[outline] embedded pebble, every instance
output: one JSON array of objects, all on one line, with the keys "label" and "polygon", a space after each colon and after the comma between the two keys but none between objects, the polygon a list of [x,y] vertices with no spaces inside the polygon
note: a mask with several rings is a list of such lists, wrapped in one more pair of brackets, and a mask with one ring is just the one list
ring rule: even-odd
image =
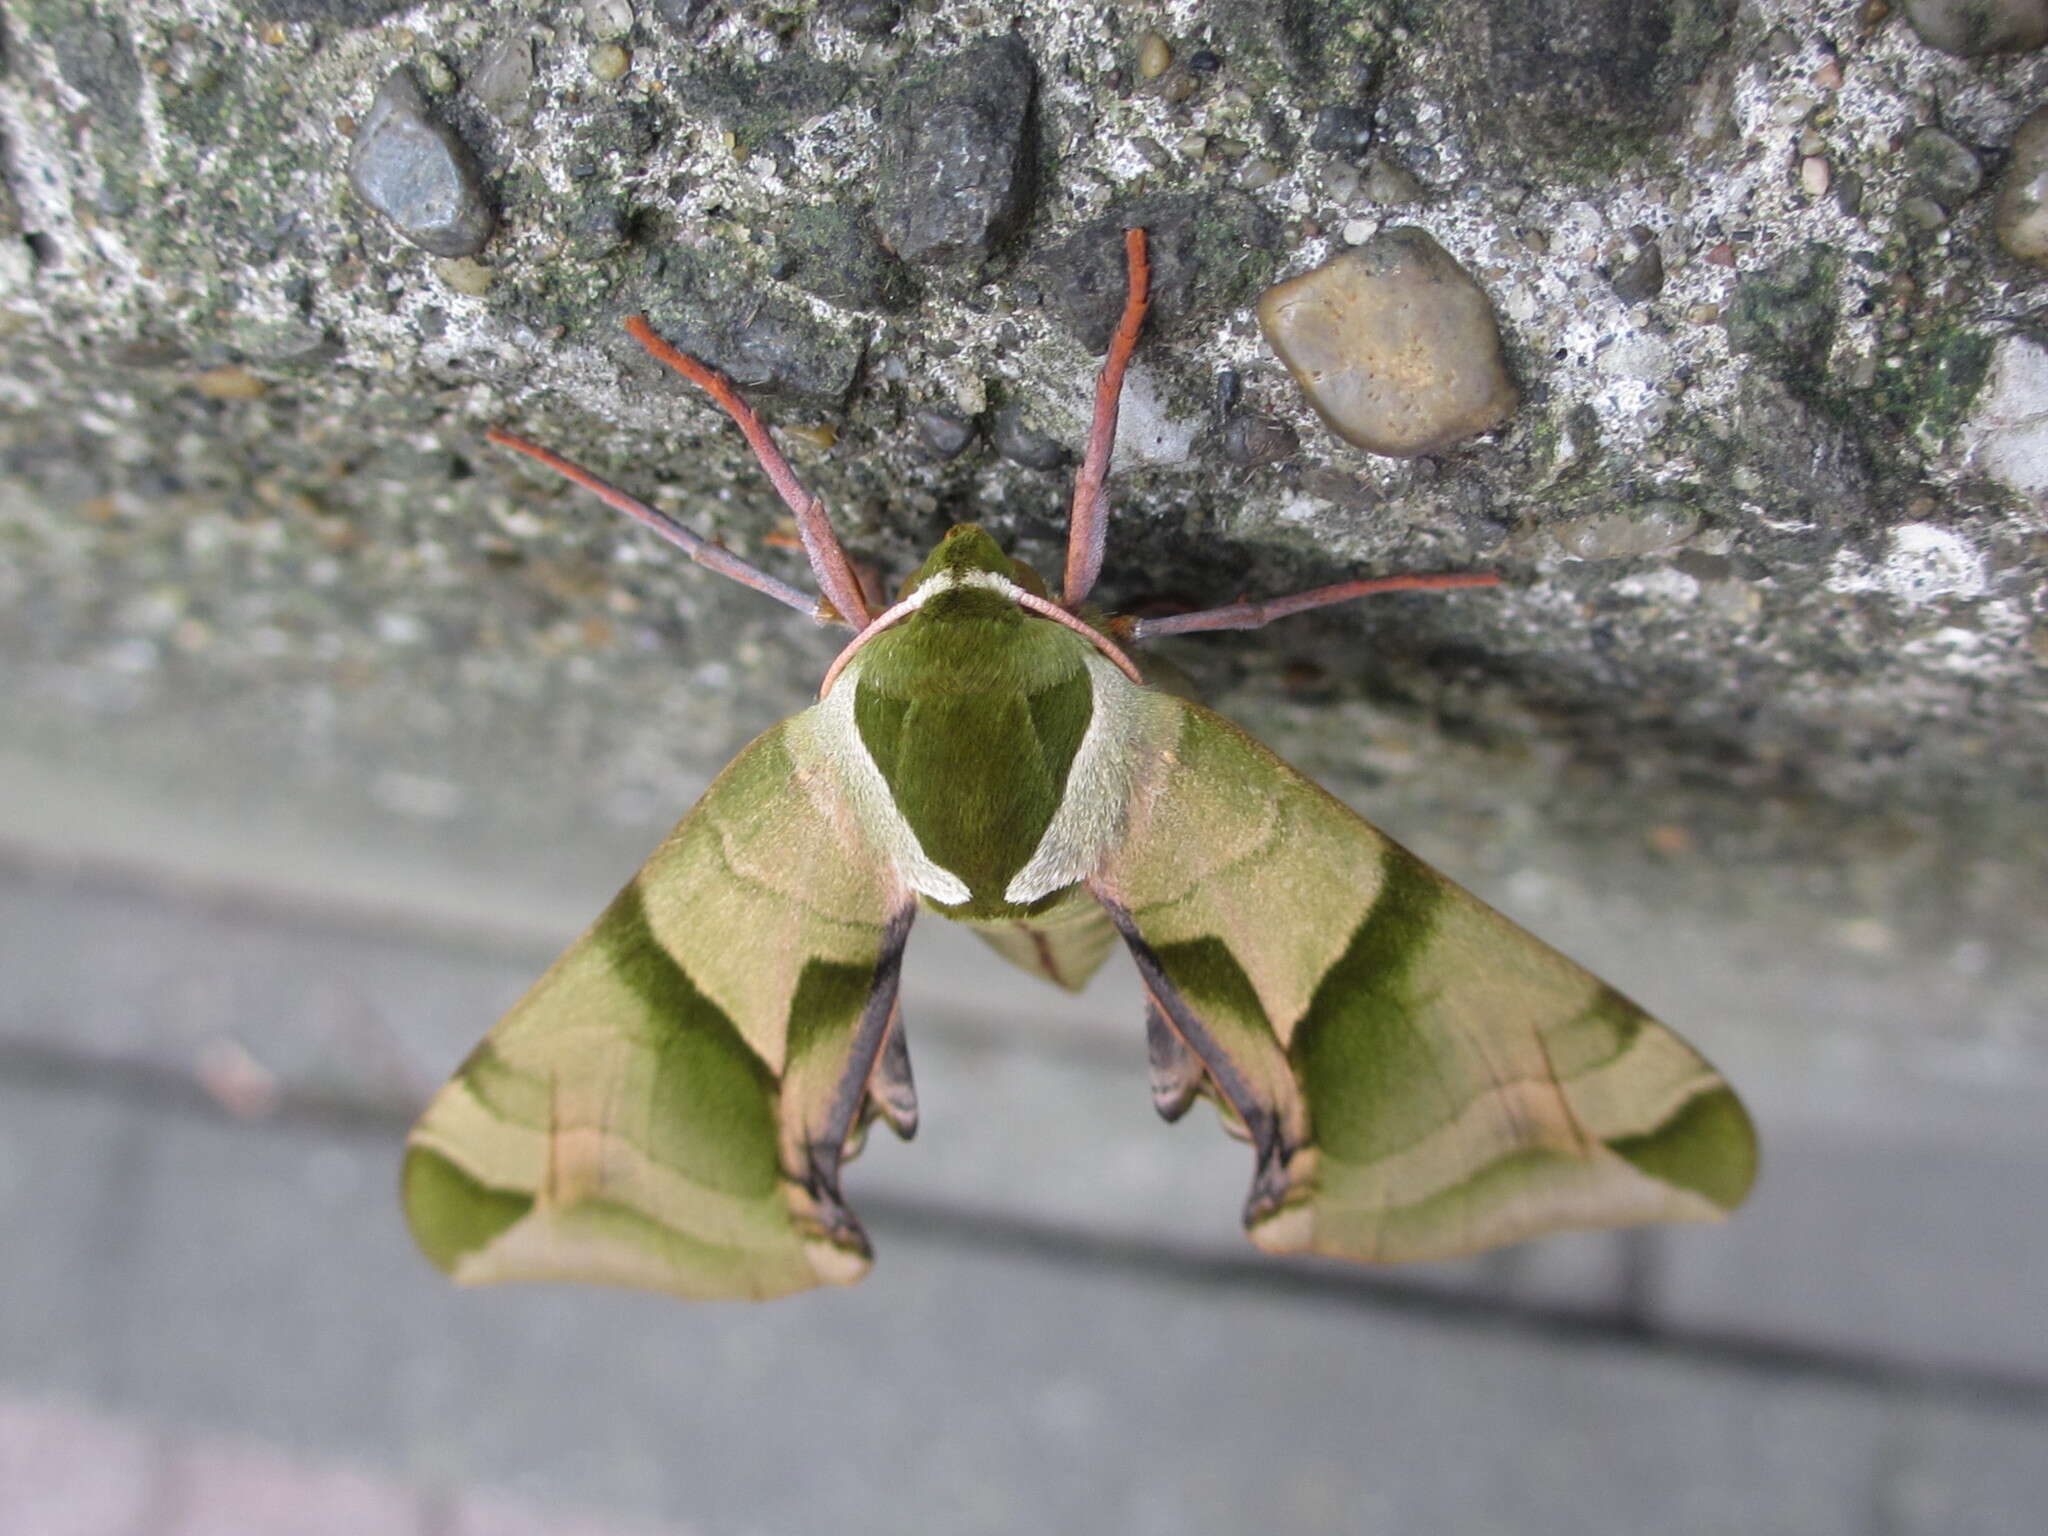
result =
[{"label": "embedded pebble", "polygon": [[265,382],[244,367],[230,365],[204,371],[192,378],[193,389],[207,398],[223,401],[244,401],[258,399],[268,390]]},{"label": "embedded pebble", "polygon": [[1325,196],[1338,205],[1348,204],[1357,194],[1363,182],[1363,175],[1358,167],[1348,162],[1338,161],[1325,168],[1320,179],[1320,185]]},{"label": "embedded pebble", "polygon": [[1140,79],[1150,81],[1166,73],[1173,63],[1173,52],[1166,39],[1156,31],[1148,30],[1139,37],[1137,52],[1137,72]]},{"label": "embedded pebble", "polygon": [[957,457],[971,443],[976,429],[972,420],[956,412],[942,409],[925,409],[914,414],[912,426],[921,444],[938,459],[947,460]]},{"label": "embedded pebble", "polygon": [[1900,217],[1907,224],[1925,231],[1937,230],[1948,222],[1948,211],[1931,197],[1916,195],[1903,199],[1899,206]]},{"label": "embedded pebble", "polygon": [[1390,205],[1404,205],[1423,201],[1424,190],[1419,180],[1404,167],[1382,156],[1376,156],[1367,168],[1363,184],[1364,194],[1375,203]]},{"label": "embedded pebble", "polygon": [[522,124],[532,115],[530,98],[535,72],[531,39],[524,34],[503,39],[484,51],[468,81],[469,93],[503,123]]},{"label": "embedded pebble", "polygon": [[1568,557],[1587,562],[1671,553],[1681,547],[1699,528],[1699,514],[1678,501],[1657,500],[1630,507],[1625,507],[1549,525],[1545,530]]},{"label": "embedded pebble", "polygon": [[2033,262],[2048,262],[2048,106],[2033,112],[2021,125],[2012,144],[2010,160],[1998,184],[1993,224],[2000,244],[2010,255]]},{"label": "embedded pebble", "polygon": [[1908,179],[1919,193],[1934,200],[1951,213],[1983,185],[1983,169],[1976,155],[1967,146],[1938,129],[1923,127],[1912,134],[1904,148],[1902,159]]},{"label": "embedded pebble", "polygon": [[1519,397],[1504,368],[1496,322],[1485,294],[1449,254],[1419,228],[1399,226],[1313,270],[1268,289],[1257,304],[1261,329],[1314,408],[1337,435],[1366,450],[1397,458],[1429,454],[1500,425],[1515,410]]},{"label": "embedded pebble", "polygon": [[599,43],[591,49],[587,57],[587,66],[591,74],[599,80],[610,82],[623,78],[631,67],[631,56],[629,51],[616,43]]},{"label": "embedded pebble", "polygon": [[661,285],[665,294],[649,304],[649,317],[655,328],[681,350],[725,372],[742,390],[773,391],[829,406],[843,401],[857,379],[865,346],[863,331],[819,317],[807,303],[763,285],[737,285],[716,255],[677,248],[666,253]]},{"label": "embedded pebble", "polygon": [[409,71],[401,66],[388,75],[360,124],[349,158],[349,178],[359,196],[386,218],[404,238],[437,256],[474,256],[490,238],[496,220],[484,196],[481,173],[468,148],[452,130],[430,116],[425,98]]},{"label": "embedded pebble", "polygon": [[1042,471],[1057,471],[1068,462],[1070,456],[1065,446],[1056,439],[1031,429],[1025,424],[1021,407],[1009,406],[996,413],[991,425],[991,442],[1001,456],[1025,468]]},{"label": "embedded pebble", "polygon": [[583,8],[586,28],[592,38],[602,41],[622,39],[629,34],[634,22],[634,12],[630,0],[584,0]]},{"label": "embedded pebble", "polygon": [[1187,317],[1238,310],[1272,271],[1260,254],[1279,243],[1278,226],[1270,214],[1242,195],[1222,190],[1208,194],[1158,193],[1126,202],[1046,250],[1034,268],[1044,278],[1047,304],[1092,353],[1106,352],[1125,301],[1124,230],[1134,227],[1146,229],[1150,271],[1150,305],[1146,334],[1164,339]]},{"label": "embedded pebble", "polygon": [[1795,94],[1782,99],[1774,105],[1770,114],[1772,121],[1778,124],[1788,126],[1803,122],[1816,108],[1817,103],[1813,97],[1801,94]]},{"label": "embedded pebble", "polygon": [[1653,232],[1640,226],[1631,232],[1639,247],[1638,255],[1614,271],[1610,281],[1616,295],[1625,303],[1633,305],[1650,301],[1661,292],[1666,277],[1660,246]]},{"label": "embedded pebble", "polygon": [[916,286],[903,264],[883,248],[870,223],[860,210],[831,202],[794,211],[782,240],[783,264],[776,274],[826,302],[847,308],[875,311],[901,310],[916,300]]},{"label": "embedded pebble", "polygon": [[654,0],[654,8],[669,25],[678,32],[688,35],[701,23],[710,20],[719,11],[718,0]]},{"label": "embedded pebble", "polygon": [[391,13],[407,7],[411,0],[268,0],[262,9],[286,22],[326,22],[345,28],[366,28]]},{"label": "embedded pebble", "polygon": [[450,289],[471,296],[481,296],[489,290],[495,277],[495,270],[468,257],[437,259],[433,265],[437,276]]},{"label": "embedded pebble", "polygon": [[1026,129],[1037,73],[1025,44],[1013,35],[976,43],[908,74],[891,93],[884,107],[876,218],[885,244],[902,259],[923,262],[985,257],[1023,221],[1029,189]]},{"label": "embedded pebble", "polygon": [[1299,438],[1292,428],[1277,419],[1261,415],[1233,415],[1226,421],[1221,435],[1223,455],[1228,462],[1239,467],[1253,467],[1286,461],[1295,455],[1299,447]]},{"label": "embedded pebble", "polygon": [[1916,33],[1931,47],[1956,56],[1970,58],[1996,53],[2033,51],[2048,43],[2048,0],[1905,0],[1904,14]]},{"label": "embedded pebble", "polygon": [[1342,154],[1359,154],[1370,146],[1374,133],[1374,119],[1371,113],[1361,108],[1344,105],[1325,106],[1318,112],[1311,133],[1310,148]]},{"label": "embedded pebble", "polygon": [[1827,160],[1819,156],[1806,156],[1800,163],[1800,181],[1803,192],[1815,198],[1825,195],[1830,185],[1830,168]]},{"label": "embedded pebble", "polygon": [[1997,342],[1984,384],[1973,404],[1964,431],[1971,444],[1969,467],[1997,481],[2034,504],[2048,494],[2048,408],[2048,349],[2022,335],[2011,335]]},{"label": "embedded pebble", "polygon": [[901,21],[902,9],[896,0],[830,0],[824,10],[854,33],[877,37],[888,35]]},{"label": "embedded pebble", "polygon": [[[1420,48],[1403,48],[1401,54],[1419,53],[1420,68],[1433,71],[1431,113],[1441,108],[1443,122],[1431,136],[1457,139],[1496,165],[1518,161],[1530,168],[1555,167],[1577,182],[1638,156],[1662,134],[1680,125],[1694,84],[1729,44],[1738,5],[1730,0],[1437,0],[1426,8],[1416,8]],[[1312,16],[1334,7],[1302,6]],[[1427,62],[1432,53],[1446,60],[1443,66]]]},{"label": "embedded pebble", "polygon": [[424,52],[414,58],[414,69],[419,82],[428,93],[435,96],[448,96],[456,90],[458,81],[452,68],[438,53]]}]

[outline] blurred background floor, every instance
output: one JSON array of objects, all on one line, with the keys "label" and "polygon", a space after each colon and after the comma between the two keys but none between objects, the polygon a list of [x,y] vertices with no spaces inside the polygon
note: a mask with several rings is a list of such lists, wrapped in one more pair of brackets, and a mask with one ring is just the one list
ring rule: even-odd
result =
[{"label": "blurred background floor", "polygon": [[[2025,1081],[1829,1070],[1716,1017],[1729,1003],[1711,988],[1678,1015],[1757,1107],[1768,1161],[1754,1204],[1727,1228],[1568,1237],[1461,1264],[1383,1271],[1274,1263],[1235,1231],[1247,1157],[1201,1116],[1169,1130],[1150,1113],[1132,983],[1119,973],[1078,1002],[989,971],[972,942],[927,922],[912,941],[911,1039],[927,1123],[913,1146],[877,1139],[847,1180],[880,1256],[862,1287],[749,1308],[588,1291],[456,1292],[411,1251],[394,1198],[398,1147],[414,1107],[572,931],[558,914],[459,908],[392,859],[385,904],[366,899],[341,849],[268,880],[220,828],[203,877],[174,858],[116,863],[53,814],[7,827],[0,890],[0,1536],[150,1532],[988,1531],[1324,1531],[2038,1533],[2048,1501],[2048,1228],[2040,1221],[2048,1133]],[[1853,975],[1815,963],[1812,1010],[1859,1005]]]}]

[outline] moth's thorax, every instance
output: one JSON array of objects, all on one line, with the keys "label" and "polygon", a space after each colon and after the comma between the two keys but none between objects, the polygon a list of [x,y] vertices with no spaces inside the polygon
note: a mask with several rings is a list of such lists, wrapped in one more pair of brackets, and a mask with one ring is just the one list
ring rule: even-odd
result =
[{"label": "moth's thorax", "polygon": [[991,535],[974,523],[955,524],[904,586],[902,595],[909,596],[938,577],[951,575],[956,580],[995,576],[1041,598],[1049,595],[1044,581],[1030,565],[1009,556]]},{"label": "moth's thorax", "polygon": [[[1143,695],[1081,635],[1018,606],[1016,580],[975,560],[928,566],[907,595],[915,610],[868,645],[819,706],[848,770],[868,831],[892,858],[906,883],[950,915],[979,919],[1023,916],[1090,873],[1111,825],[1121,820],[1122,798],[1109,781],[1124,773],[1122,735]],[[973,528],[962,553],[994,552],[993,542]]]}]

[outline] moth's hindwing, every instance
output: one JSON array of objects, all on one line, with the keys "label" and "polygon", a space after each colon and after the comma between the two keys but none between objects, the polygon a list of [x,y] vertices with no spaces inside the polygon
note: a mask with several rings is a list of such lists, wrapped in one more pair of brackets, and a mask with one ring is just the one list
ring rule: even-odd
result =
[{"label": "moth's hindwing", "polygon": [[908,1063],[860,1071],[855,1037],[866,1035],[869,1064],[893,1020],[895,965],[910,910],[845,810],[831,762],[814,747],[808,712],[765,733],[733,762],[605,912],[494,1029],[429,1107],[411,1135],[403,1180],[407,1215],[422,1250],[459,1281],[597,1281],[657,1289],[693,1297],[770,1296],[859,1277],[869,1265],[865,1239],[837,1200],[836,1169],[846,1139],[827,1147],[828,1127],[857,1128],[870,1073],[883,1079],[892,1121],[903,1119]]},{"label": "moth's hindwing", "polygon": [[1115,946],[1117,933],[1100,906],[1077,887],[1056,898],[1048,907],[1025,918],[972,921],[967,924],[1005,960],[1066,990],[1079,992],[1098,970]]},{"label": "moth's hindwing", "polygon": [[1179,699],[1178,739],[1143,771],[1127,835],[1096,884],[1130,943],[1154,1005],[1203,1065],[1209,1090],[1252,1136],[1259,1160],[1245,1220],[1264,1248],[1390,1261],[1461,1255],[1561,1228],[1718,1218],[1743,1200],[1755,1175],[1756,1145],[1748,1115],[1727,1085],[1696,1052],[1632,1003],[1408,853],[1218,715]]}]

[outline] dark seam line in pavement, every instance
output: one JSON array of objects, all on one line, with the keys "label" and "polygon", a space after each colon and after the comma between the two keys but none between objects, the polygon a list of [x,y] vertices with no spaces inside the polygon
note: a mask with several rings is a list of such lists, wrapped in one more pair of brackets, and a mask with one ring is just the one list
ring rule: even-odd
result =
[{"label": "dark seam line in pavement", "polygon": [[[292,890],[274,891],[246,880],[213,880],[104,861],[75,863],[44,857],[0,837],[0,880],[53,883],[63,892],[105,899],[143,901],[263,933],[309,940],[332,934],[360,942],[390,945],[426,958],[449,958],[514,967],[514,980],[539,974],[577,934],[574,925],[543,933],[539,926],[465,922],[442,914],[407,910],[396,913],[345,897],[331,899]],[[1141,1019],[1133,1050],[1095,1035],[1063,1032],[1034,1042],[1034,1052],[1059,1060],[1099,1065],[1110,1062],[1119,1072],[1143,1061]],[[960,1026],[957,1010],[923,1012],[916,1021],[917,1038],[941,1040],[949,1049],[993,1055],[1003,1050],[984,1035]]]},{"label": "dark seam line in pavement", "polygon": [[[888,1233],[956,1239],[987,1252],[1009,1253],[1068,1269],[1117,1269],[1175,1283],[1423,1318],[1502,1336],[1519,1334],[1584,1347],[1606,1346],[1675,1355],[1693,1363],[1782,1379],[1792,1377],[1875,1392],[1994,1406],[2048,1419],[2048,1378],[1974,1368],[1887,1361],[1857,1352],[1718,1329],[1663,1327],[1623,1313],[1575,1310],[1482,1293],[1460,1295],[1377,1277],[1337,1261],[1282,1259],[1250,1252],[1240,1257],[1182,1248],[1168,1242],[1095,1233],[1015,1213],[997,1214],[855,1189],[849,1193],[882,1248]],[[0,1086],[12,1084],[119,1100],[234,1126],[256,1137],[316,1133],[387,1145],[395,1163],[413,1112],[385,1101],[285,1092],[273,1113],[258,1118],[231,1115],[191,1077],[158,1065],[98,1061],[40,1045],[0,1041]]]}]

